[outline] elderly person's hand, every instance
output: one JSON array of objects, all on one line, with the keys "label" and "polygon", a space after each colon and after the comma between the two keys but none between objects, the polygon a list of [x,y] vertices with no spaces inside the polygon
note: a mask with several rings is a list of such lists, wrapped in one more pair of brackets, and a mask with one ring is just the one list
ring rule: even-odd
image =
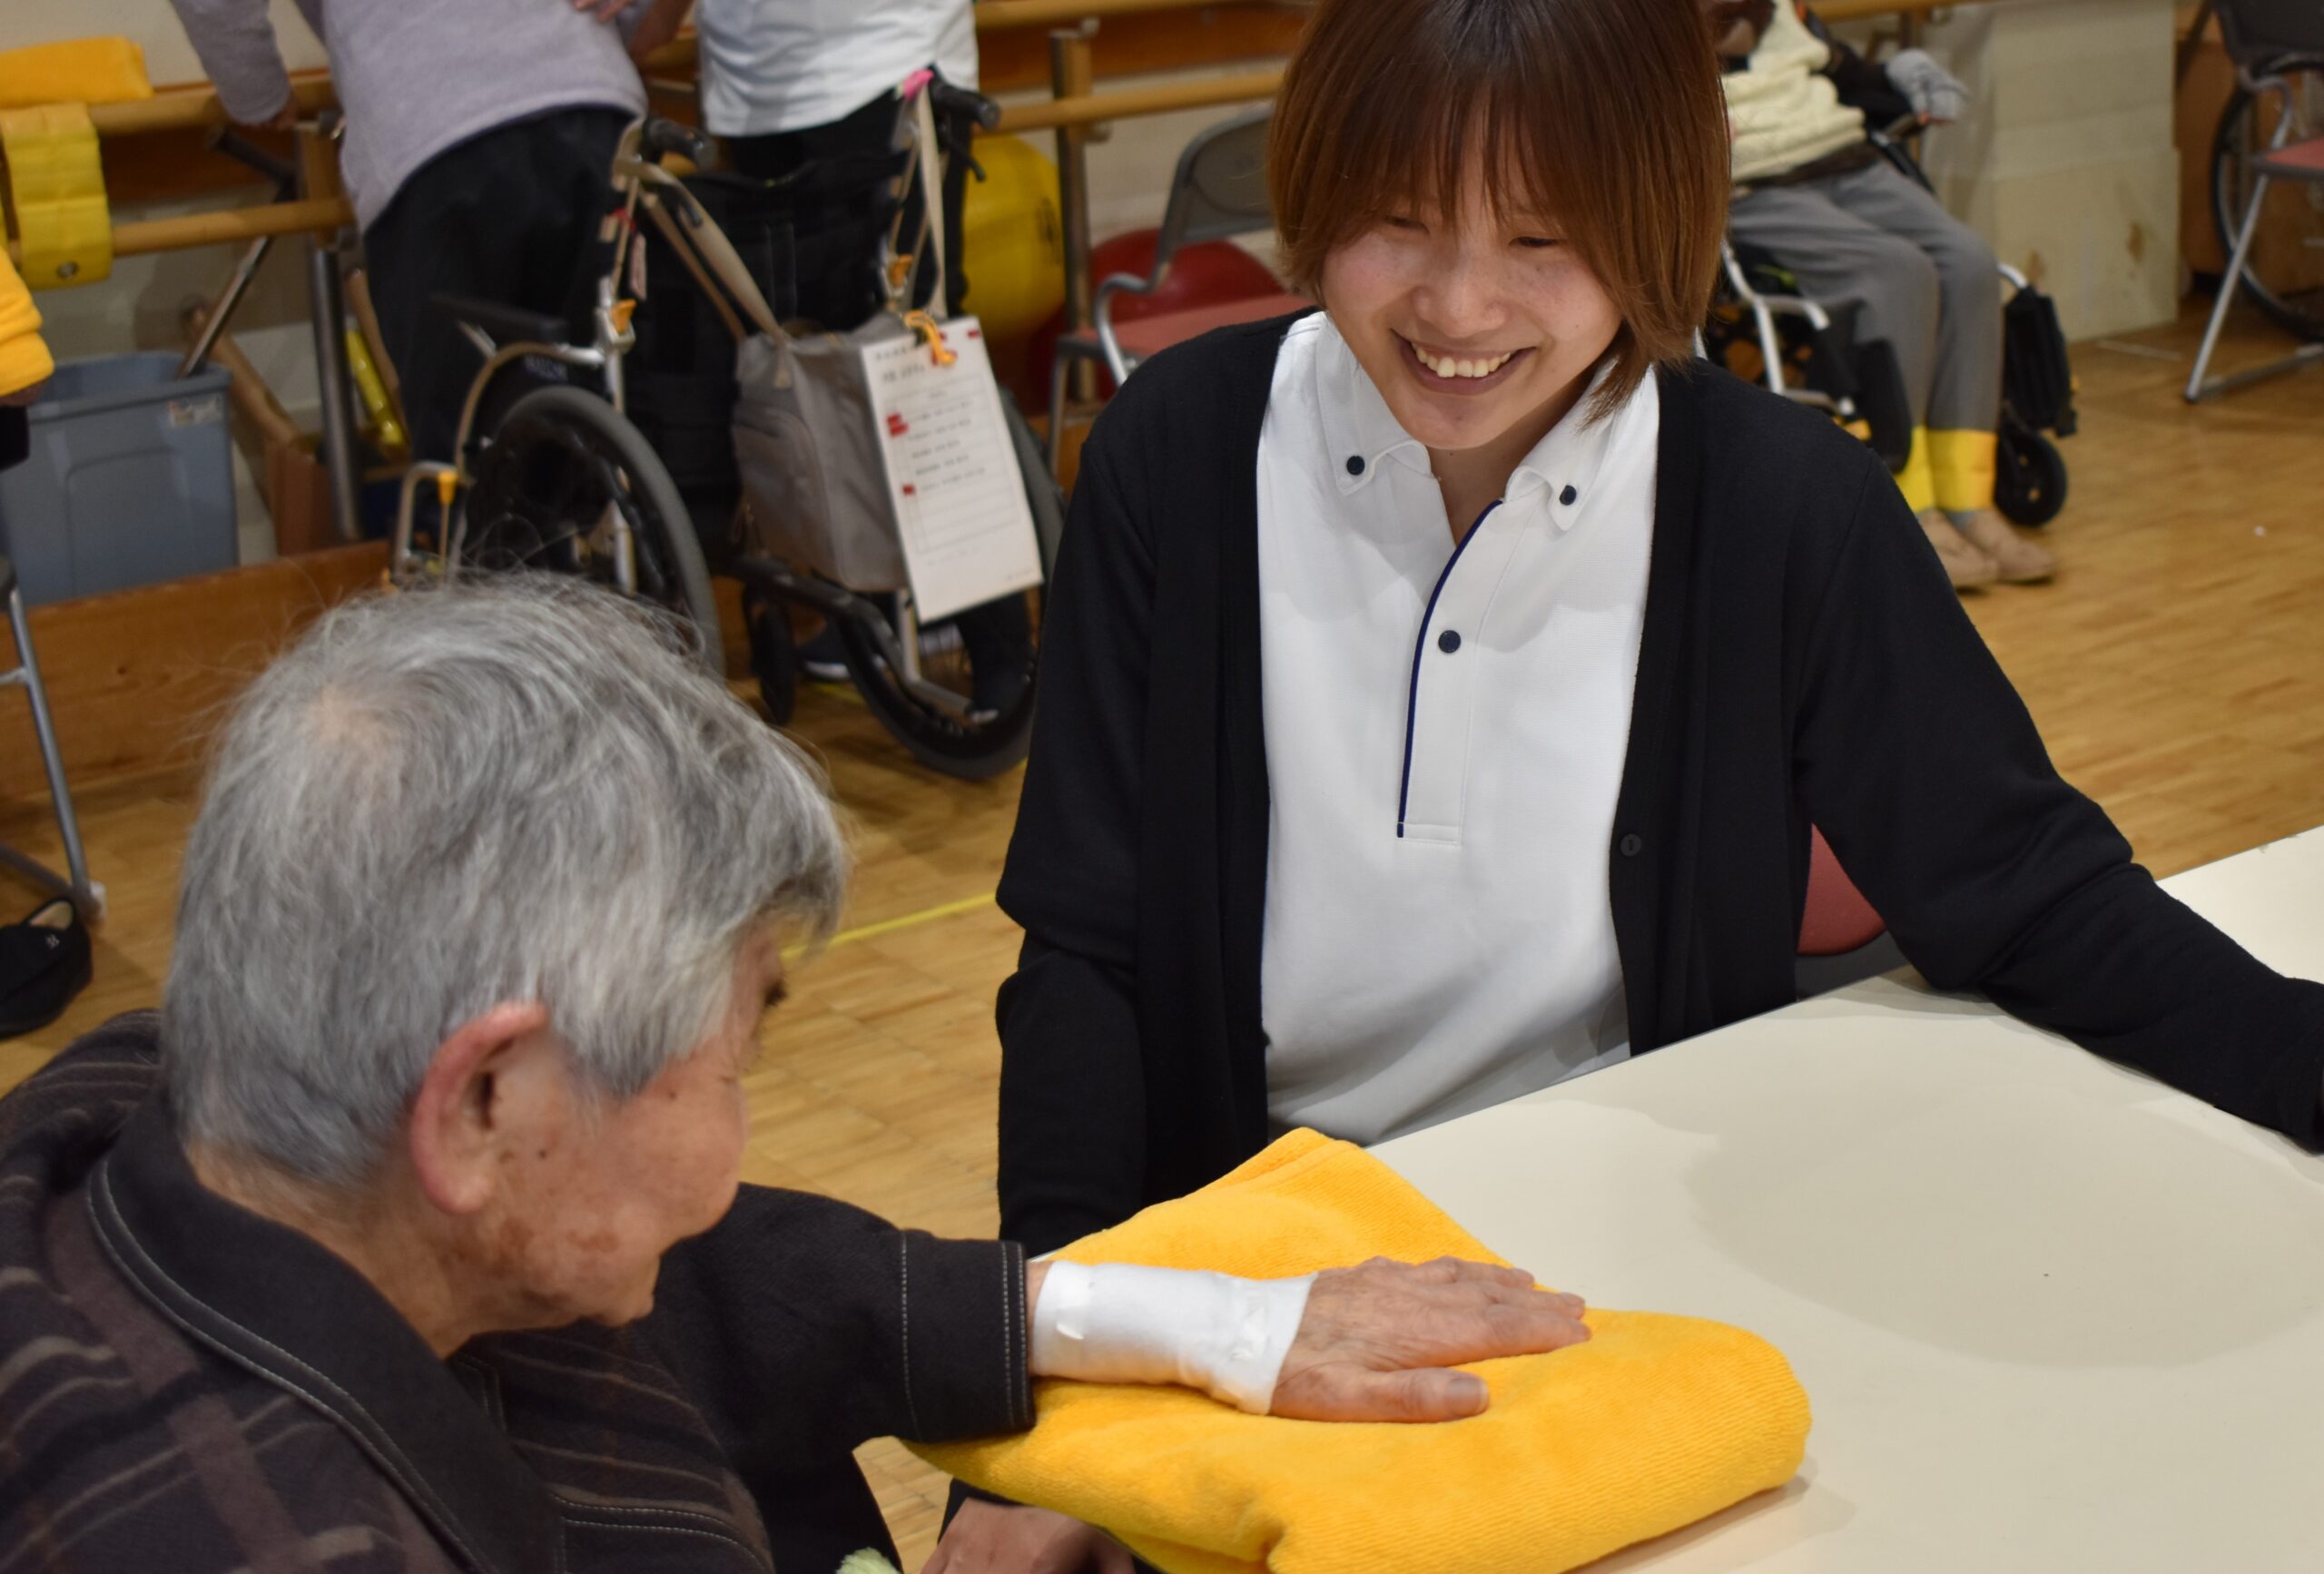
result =
[{"label": "elderly person's hand", "polygon": [[1888,61],[1884,69],[1893,86],[1910,102],[1920,125],[1953,124],[1966,110],[1969,100],[1968,89],[1924,50],[1910,49],[1902,51]]},{"label": "elderly person's hand", "polygon": [[1110,1264],[1035,1263],[1028,1267],[1031,1365],[1035,1374],[1100,1382],[1168,1383],[1197,1388],[1248,1412],[1318,1421],[1443,1422],[1476,1415],[1491,1402],[1486,1384],[1473,1375],[1448,1369],[1459,1363],[1557,1350],[1589,1339],[1581,1298],[1538,1289],[1523,1271],[1448,1258],[1415,1264],[1379,1259],[1295,1279],[1242,1279],[1218,1274]]},{"label": "elderly person's hand", "polygon": [[1473,1416],[1488,1408],[1490,1395],[1482,1378],[1448,1369],[1460,1363],[1561,1349],[1589,1339],[1581,1297],[1541,1290],[1522,1270],[1446,1257],[1416,1265],[1383,1259],[1317,1274],[1300,1328],[1278,1377],[1270,1413],[1309,1420],[1434,1422]]},{"label": "elderly person's hand", "polygon": [[38,381],[15,390],[0,394],[0,407],[27,407],[38,403],[44,395],[50,379],[44,378]]},{"label": "elderly person's hand", "polygon": [[[1491,1396],[1482,1378],[1449,1369],[1452,1364],[1558,1350],[1590,1339],[1580,1296],[1539,1289],[1524,1271],[1448,1257],[1416,1264],[1380,1258],[1315,1275],[1266,1406],[1272,1415],[1312,1421],[1423,1422],[1464,1419],[1487,1410]],[[1129,1574],[1128,1553],[1103,1533],[1061,1514],[973,1500],[962,1505],[923,1574]],[[1102,1362],[1076,1374],[1053,1369],[1039,1313],[1053,1264],[1035,1263],[1029,1267],[1029,1298],[1035,1306],[1034,1370],[1116,1381],[1169,1381],[1161,1367]],[[1106,1313],[1079,1302],[1067,1318],[1080,1324],[1084,1339],[1107,1337],[1095,1327]],[[1199,1335],[1181,1328],[1180,1362]],[[1305,1282],[1262,1281],[1270,1290]],[[1194,1376],[1181,1365],[1177,1382]],[[1116,1327],[1115,1341],[1132,1331]]]}]

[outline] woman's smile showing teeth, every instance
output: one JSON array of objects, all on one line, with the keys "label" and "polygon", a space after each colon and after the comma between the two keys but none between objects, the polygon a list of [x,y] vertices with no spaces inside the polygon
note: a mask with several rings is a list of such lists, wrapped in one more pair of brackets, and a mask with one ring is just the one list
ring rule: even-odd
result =
[{"label": "woman's smile showing teeth", "polygon": [[1486,376],[1500,369],[1514,352],[1505,352],[1482,359],[1436,357],[1415,347],[1415,355],[1434,373],[1443,377],[1477,378]]},{"label": "woman's smile showing teeth", "polygon": [[1525,349],[1461,353],[1433,349],[1398,336],[1407,354],[1407,360],[1428,386],[1451,391],[1472,392],[1501,380],[1507,369],[1529,352]]}]

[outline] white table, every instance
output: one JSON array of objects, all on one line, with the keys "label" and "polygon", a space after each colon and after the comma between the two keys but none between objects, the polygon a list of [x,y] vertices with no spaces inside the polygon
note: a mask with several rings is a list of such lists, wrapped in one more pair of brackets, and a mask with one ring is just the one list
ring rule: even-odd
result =
[{"label": "white table", "polygon": [[[1605,1305],[1707,1315],[1760,1333],[1791,1359],[1816,1410],[1805,1468],[1789,1487],[1599,1567],[1671,1573],[1713,1570],[2243,1574],[2324,1570],[2324,1159],[1974,1001],[1935,994],[1907,974],[1858,985],[1383,1146],[1375,1151],[1482,1240],[1540,1276]],[[2178,876],[2168,887],[2280,971],[2324,979],[2324,829]]]}]

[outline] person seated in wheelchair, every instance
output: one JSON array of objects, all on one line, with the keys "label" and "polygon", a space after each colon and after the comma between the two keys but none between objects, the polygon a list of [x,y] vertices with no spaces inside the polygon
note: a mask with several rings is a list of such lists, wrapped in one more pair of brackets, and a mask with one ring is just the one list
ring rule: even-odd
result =
[{"label": "person seated in wheelchair", "polygon": [[[1487,1409],[1484,1382],[1450,1366],[1582,1343],[1581,1303],[1484,1264],[1372,1264],[1280,1281],[1029,1262],[1019,1245],[906,1233],[832,1198],[739,1183],[749,1128],[743,1084],[784,987],[783,931],[829,930],[846,888],[845,844],[813,768],[728,693],[657,613],[565,576],[507,575],[357,601],[334,612],[255,682],[223,732],[186,853],[175,946],[160,1011],[122,1016],[66,1048],[0,1102],[0,1384],[13,1468],[0,1503],[0,1559],[44,1574],[312,1569],[823,1573],[895,1550],[851,1449],[881,1434],[940,1441],[1032,1425],[1032,1376],[1186,1383],[1245,1410],[1327,1421],[1443,1421]],[[979,1509],[937,1557],[958,1569],[1028,1566],[964,1549],[996,1510]],[[1121,1548],[1063,1522],[1075,1561],[1127,1569]]]},{"label": "person seated in wheelchair", "polygon": [[[633,42],[642,50],[673,35],[691,11],[697,29],[703,125],[721,141],[725,168],[737,175],[783,187],[782,249],[789,264],[768,294],[778,316],[803,318],[832,331],[851,331],[887,306],[875,260],[890,233],[920,234],[925,196],[917,187],[901,194],[901,212],[891,188],[907,165],[899,143],[900,84],[918,69],[933,68],[940,83],[972,90],[978,83],[979,54],[968,0],[868,0],[842,9],[787,5],[762,0],[655,0]],[[1022,597],[1009,596],[949,619],[967,651],[977,706],[997,713],[1012,710],[1030,677],[1030,630]],[[916,258],[911,306],[926,306],[940,272],[949,311],[960,310],[968,282],[962,266],[962,219],[972,132],[962,114],[939,102],[937,121],[946,162],[941,192],[942,268],[931,266],[936,237],[922,241]],[[847,675],[832,630],[801,648],[806,672],[829,682]],[[923,644],[944,642],[933,626],[923,632]]]},{"label": "person seated in wheelchair", "polygon": [[2003,397],[2003,301],[1995,257],[1984,241],[1892,163],[1867,134],[1867,122],[1945,124],[1965,109],[1966,90],[1922,51],[1906,50],[1879,67],[1830,40],[1788,0],[1703,0],[1723,64],[1736,186],[1728,226],[1734,240],[1772,254],[1812,299],[1857,303],[1856,337],[1891,346],[1913,421],[1911,450],[1897,480],[1956,586],[2041,581],[2055,570],[2052,554],[2020,536],[1994,507],[1996,436]]}]

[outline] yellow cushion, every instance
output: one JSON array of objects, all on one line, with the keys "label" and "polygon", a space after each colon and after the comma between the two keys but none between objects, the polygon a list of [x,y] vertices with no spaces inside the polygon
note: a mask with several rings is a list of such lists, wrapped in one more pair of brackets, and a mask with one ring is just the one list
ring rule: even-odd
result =
[{"label": "yellow cushion", "polygon": [[17,392],[48,378],[54,368],[50,353],[40,335],[41,317],[14,270],[4,249],[0,251],[0,398]]},{"label": "yellow cushion", "polygon": [[61,102],[100,103],[152,98],[142,48],[129,38],[114,36],[64,41],[0,51],[0,109]]},{"label": "yellow cushion", "polygon": [[[1027,1433],[915,1451],[947,1472],[1013,1499],[1059,1510],[1107,1528],[1169,1574],[1374,1574],[1398,1569],[1549,1574],[1681,1527],[1789,1480],[1803,1459],[1809,1405],[1781,1354],[1754,1335],[1721,1324],[1671,1315],[1592,1310],[1590,1343],[1561,1353],[1478,1363],[1494,1399],[1484,1416],[1439,1425],[1332,1424],[1245,1415],[1188,1391],[1042,1382],[1036,1385],[1038,1424]],[[1069,1259],[1206,1268],[1257,1277],[1287,1276],[1382,1255],[1413,1261],[1446,1254],[1500,1261],[1385,1166],[1353,1146],[1300,1130],[1203,1191],[1154,1208],[1060,1253]]]},{"label": "yellow cushion", "polygon": [[57,103],[0,111],[0,154],[5,154],[22,253],[21,271],[25,283],[36,290],[94,283],[110,276],[113,261],[113,233],[97,137],[84,103]]}]

